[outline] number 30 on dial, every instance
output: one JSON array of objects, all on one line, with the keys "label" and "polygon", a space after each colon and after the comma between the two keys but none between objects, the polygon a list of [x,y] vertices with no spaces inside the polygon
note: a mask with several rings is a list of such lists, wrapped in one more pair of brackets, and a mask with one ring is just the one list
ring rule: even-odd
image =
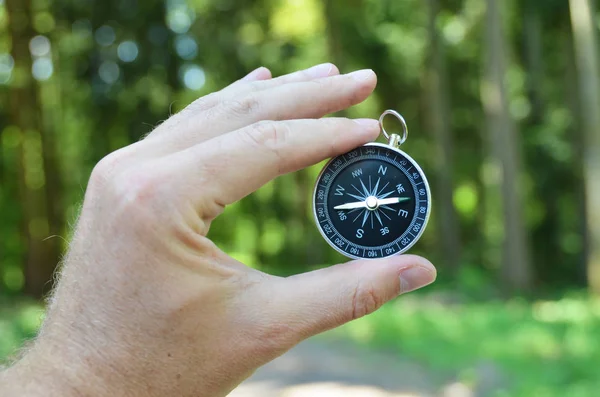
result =
[{"label": "number 30 on dial", "polygon": [[381,125],[384,134],[389,140],[389,144],[370,143],[331,159],[320,173],[315,186],[313,201],[314,214],[318,229],[327,242],[337,251],[350,258],[357,259],[364,258],[375,259],[400,254],[406,251],[416,243],[425,230],[430,214],[430,189],[425,175],[417,163],[409,156],[397,147],[406,140],[407,132],[403,118],[394,111],[386,111],[380,120],[387,114],[393,114],[402,121],[404,128],[404,136],[393,135],[389,137]]}]

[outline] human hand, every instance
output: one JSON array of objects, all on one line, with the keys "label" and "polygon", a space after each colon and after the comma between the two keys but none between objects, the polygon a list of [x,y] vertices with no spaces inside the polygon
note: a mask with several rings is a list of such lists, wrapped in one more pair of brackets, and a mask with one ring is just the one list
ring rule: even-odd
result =
[{"label": "human hand", "polygon": [[376,75],[370,70],[342,76],[333,65],[324,65],[274,79],[264,67],[218,92],[202,97],[155,129],[146,139],[110,154],[95,167],[89,182],[81,214],[39,337],[21,361],[4,374],[5,379],[19,379],[10,390],[17,395],[162,396],[225,396],[260,366],[282,354],[302,340],[372,312],[396,296],[433,282],[436,269],[425,259],[409,254],[377,260],[357,260],[285,279],[265,274],[230,258],[206,237],[212,222],[227,206],[245,197],[275,177],[301,169],[374,140],[379,134],[378,121],[320,117],[364,101],[376,86]]}]

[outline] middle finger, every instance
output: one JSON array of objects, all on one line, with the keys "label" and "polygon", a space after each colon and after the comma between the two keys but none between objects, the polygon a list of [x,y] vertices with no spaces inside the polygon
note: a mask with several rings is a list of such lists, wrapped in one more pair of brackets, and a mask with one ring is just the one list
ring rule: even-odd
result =
[{"label": "middle finger", "polygon": [[269,89],[250,92],[233,100],[224,100],[214,107],[182,120],[177,129],[157,137],[156,141],[162,154],[170,154],[187,148],[222,134],[248,126],[262,120],[284,120],[310,118],[319,118],[327,114],[339,111],[364,101],[373,91],[377,81],[375,73],[371,70],[362,70],[344,75],[337,75],[314,80],[295,82],[279,85]]}]

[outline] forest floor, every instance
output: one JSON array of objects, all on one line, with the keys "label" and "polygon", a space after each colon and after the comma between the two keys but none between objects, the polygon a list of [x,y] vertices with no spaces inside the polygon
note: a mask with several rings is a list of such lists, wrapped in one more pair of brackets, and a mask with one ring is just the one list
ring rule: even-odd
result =
[{"label": "forest floor", "polygon": [[[367,349],[343,342],[319,339],[311,339],[300,344],[284,355],[261,368],[251,377],[230,394],[229,397],[395,397],[471,397],[485,395],[484,390],[471,390],[468,386],[449,379],[444,379],[438,374],[429,373],[427,369],[389,353]],[[492,368],[492,378],[496,378]]]}]

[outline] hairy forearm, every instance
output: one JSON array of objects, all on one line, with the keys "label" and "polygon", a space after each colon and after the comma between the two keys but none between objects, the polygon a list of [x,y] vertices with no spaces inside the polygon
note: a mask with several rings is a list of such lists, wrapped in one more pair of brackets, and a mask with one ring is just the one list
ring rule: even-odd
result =
[{"label": "hairy forearm", "polygon": [[0,397],[35,397],[39,396],[50,397],[54,396],[69,397],[89,396],[100,397],[106,395],[95,380],[85,371],[82,363],[64,357],[58,345],[53,348],[48,344],[41,345],[37,344],[27,350],[20,360],[9,366],[0,370]]},{"label": "hairy forearm", "polygon": [[47,365],[46,360],[42,358],[32,357],[30,352],[20,360],[9,367],[3,369],[0,373],[0,395],[4,397],[14,397],[61,396],[69,397],[79,395],[69,388],[68,383],[55,368],[55,365]]}]

